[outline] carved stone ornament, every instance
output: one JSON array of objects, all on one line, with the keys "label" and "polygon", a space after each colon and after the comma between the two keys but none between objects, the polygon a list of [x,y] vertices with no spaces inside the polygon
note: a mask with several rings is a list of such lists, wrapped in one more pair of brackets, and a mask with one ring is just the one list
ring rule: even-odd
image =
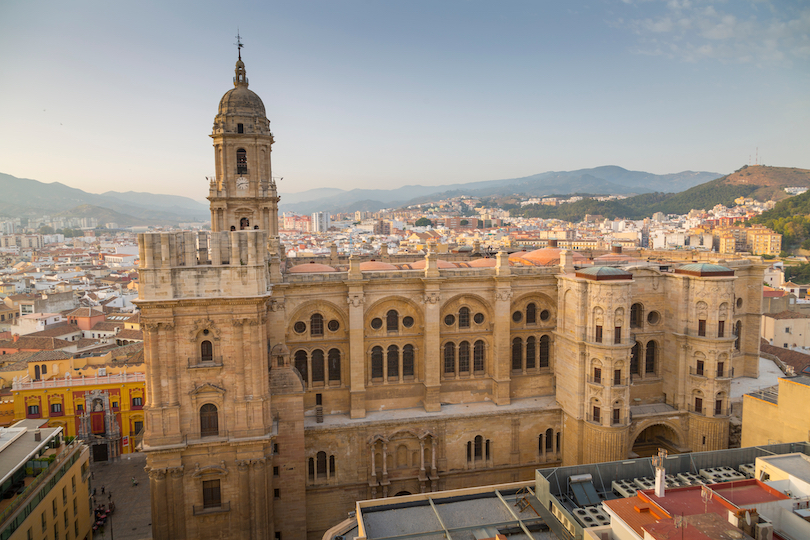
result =
[{"label": "carved stone ornament", "polygon": [[283,299],[272,299],[270,305],[270,309],[272,312],[276,312],[284,310],[285,306],[285,300]]},{"label": "carved stone ornament", "polygon": [[220,461],[220,466],[214,466],[200,467],[199,463],[195,463],[195,470],[192,475],[193,478],[198,478],[204,475],[215,475],[226,476],[229,472],[224,461]]},{"label": "carved stone ornament", "polygon": [[189,333],[189,342],[196,343],[199,333],[204,330],[209,330],[210,338],[216,341],[220,341],[221,334],[219,330],[210,319],[194,319],[193,325]]},{"label": "carved stone ornament", "polygon": [[181,466],[169,469],[170,475],[171,473],[172,478],[182,478],[184,474],[184,466]]},{"label": "carved stone ornament", "polygon": [[500,291],[496,292],[495,297],[497,301],[502,301],[507,302],[511,301],[511,300],[513,296],[513,292],[511,290],[508,290],[504,291]]},{"label": "carved stone ornament", "polygon": [[364,296],[360,294],[352,294],[347,297],[347,303],[352,307],[357,308],[364,304]]}]

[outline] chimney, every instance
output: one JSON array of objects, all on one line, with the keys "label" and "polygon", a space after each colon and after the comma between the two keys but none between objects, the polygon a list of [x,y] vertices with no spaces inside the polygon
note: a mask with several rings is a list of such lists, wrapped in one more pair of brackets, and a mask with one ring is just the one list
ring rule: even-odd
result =
[{"label": "chimney", "polygon": [[620,245],[612,245],[612,253],[617,254],[621,254],[622,252],[622,246]]},{"label": "chimney", "polygon": [[548,243],[548,247],[551,248],[556,248],[558,247],[558,243],[557,239],[549,239]]},{"label": "chimney", "polygon": [[34,440],[37,442],[41,441],[41,431],[40,429],[36,429],[34,432]]},{"label": "chimney", "polygon": [[652,458],[652,463],[655,467],[655,496],[661,498],[665,497],[665,477],[666,471],[664,465],[664,460],[667,455],[667,450],[659,448],[658,455]]},{"label": "chimney", "polygon": [[16,343],[19,339],[19,334],[13,334],[13,342]]}]

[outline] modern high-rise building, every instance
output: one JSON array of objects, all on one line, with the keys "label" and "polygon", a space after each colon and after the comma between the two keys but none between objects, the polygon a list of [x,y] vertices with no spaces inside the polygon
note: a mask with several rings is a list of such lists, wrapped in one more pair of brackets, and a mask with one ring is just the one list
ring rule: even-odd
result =
[{"label": "modern high-rise building", "polygon": [[322,233],[327,232],[330,226],[330,214],[327,212],[316,212],[311,215],[311,222],[312,232],[318,232]]},{"label": "modern high-rise building", "polygon": [[271,135],[262,100],[249,89],[242,58],[236,64],[235,86],[221,100],[213,131],[217,175],[210,184],[212,232],[141,233],[139,301],[147,372],[144,443],[151,486],[154,539],[212,538],[315,539],[346,516],[358,500],[532,479],[538,466],[612,461],[654,452],[663,444],[672,452],[727,448],[731,377],[757,375],[763,264],[749,259],[647,261],[616,255],[609,266],[592,266],[584,256],[552,246],[526,253],[484,258],[478,252],[444,261],[429,244],[426,255],[401,264],[336,256],[292,266],[283,256],[278,236],[278,197],[270,168]]}]

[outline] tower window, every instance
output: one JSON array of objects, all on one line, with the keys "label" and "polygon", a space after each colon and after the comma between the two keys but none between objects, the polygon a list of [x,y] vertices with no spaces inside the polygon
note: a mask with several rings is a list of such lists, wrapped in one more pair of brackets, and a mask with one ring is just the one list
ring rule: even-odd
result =
[{"label": "tower window", "polygon": [[242,123],[238,123],[237,126],[237,132],[241,134],[242,133],[244,133],[244,127]]},{"label": "tower window", "polygon": [[246,151],[243,149],[237,149],[237,174],[241,175],[243,174],[247,174],[248,171],[247,166],[247,162]]}]

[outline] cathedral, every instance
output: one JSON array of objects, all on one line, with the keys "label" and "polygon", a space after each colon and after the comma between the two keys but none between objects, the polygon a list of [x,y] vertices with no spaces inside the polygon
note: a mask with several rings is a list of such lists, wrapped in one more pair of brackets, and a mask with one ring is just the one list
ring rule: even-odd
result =
[{"label": "cathedral", "polygon": [[320,539],[326,530],[345,519],[357,500],[531,479],[538,467],[621,460],[667,448],[672,452],[716,450],[728,447],[730,383],[733,377],[758,375],[760,308],[764,267],[758,259],[712,260],[692,252],[612,253],[592,258],[551,245],[528,253],[466,254],[387,255],[373,260],[333,255],[299,263],[285,258],[278,231],[278,195],[271,168],[274,139],[262,100],[251,90],[240,54],[233,86],[221,99],[212,132],[217,175],[208,181],[212,231],[139,234],[140,264],[139,300],[147,373],[144,446],[150,483],[154,539]]}]

